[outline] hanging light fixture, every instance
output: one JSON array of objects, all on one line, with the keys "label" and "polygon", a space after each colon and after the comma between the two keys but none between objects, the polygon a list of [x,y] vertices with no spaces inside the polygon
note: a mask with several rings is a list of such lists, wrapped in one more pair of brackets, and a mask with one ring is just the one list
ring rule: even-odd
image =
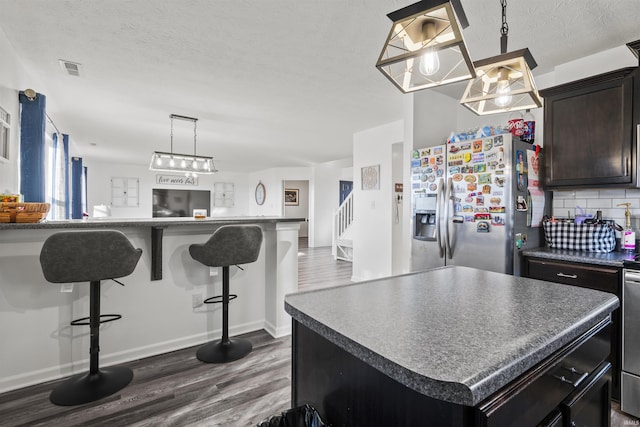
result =
[{"label": "hanging light fixture", "polygon": [[475,71],[464,42],[461,30],[469,25],[459,0],[424,0],[386,15],[393,21],[391,30],[378,60],[376,66],[395,86],[405,93],[465,80],[475,77]]},{"label": "hanging light fixture", "polygon": [[508,26],[506,20],[506,0],[501,0],[502,11],[501,42],[501,55],[475,62],[477,77],[470,81],[460,102],[475,113],[479,115],[484,115],[542,107],[542,103],[538,94],[531,71],[538,65],[527,48],[507,53]]},{"label": "hanging light fixture", "polygon": [[[214,164],[212,157],[197,155],[196,150],[196,144],[197,132],[196,123],[198,119],[174,114],[170,114],[171,124],[171,150],[169,153],[156,151],[153,153],[150,164],[149,169],[157,171],[178,172],[184,173],[188,176],[196,176],[199,174],[212,174],[218,172]],[[189,121],[193,122],[194,130],[194,155],[173,153],[173,123],[174,119]]]}]

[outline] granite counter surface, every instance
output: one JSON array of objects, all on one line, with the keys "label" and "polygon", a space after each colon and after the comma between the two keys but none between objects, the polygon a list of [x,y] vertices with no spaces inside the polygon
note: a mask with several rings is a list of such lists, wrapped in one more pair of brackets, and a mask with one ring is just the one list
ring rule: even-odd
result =
[{"label": "granite counter surface", "polygon": [[46,221],[37,223],[0,223],[0,230],[6,229],[10,230],[23,229],[75,229],[98,228],[145,227],[159,227],[163,228],[175,226],[216,225],[239,224],[271,224],[285,222],[304,222],[306,218],[296,218],[269,216],[249,216],[243,217],[239,216],[237,217],[209,217],[202,219],[197,219],[189,217],[155,218],[134,218],[130,219],[122,218],[83,219]]},{"label": "granite counter surface", "polygon": [[557,249],[545,247],[523,250],[522,253],[524,256],[571,262],[575,262],[589,264],[603,265],[617,267],[623,267],[623,262],[628,259],[633,259],[634,253],[614,251],[606,253],[591,252],[562,249]]},{"label": "granite counter surface", "polygon": [[607,293],[463,267],[444,267],[439,269],[290,295],[285,297],[285,309],[294,319],[400,383],[422,394],[458,404],[474,406],[607,317],[619,304],[617,297]]}]

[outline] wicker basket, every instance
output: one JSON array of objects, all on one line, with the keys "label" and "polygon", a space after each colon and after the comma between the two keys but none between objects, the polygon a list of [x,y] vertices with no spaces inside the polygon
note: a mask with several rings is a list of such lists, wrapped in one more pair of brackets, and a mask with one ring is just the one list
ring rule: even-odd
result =
[{"label": "wicker basket", "polygon": [[26,203],[4,202],[0,202],[0,222],[5,223],[13,222],[20,223],[33,223],[42,221],[46,216],[50,208],[50,203]]}]

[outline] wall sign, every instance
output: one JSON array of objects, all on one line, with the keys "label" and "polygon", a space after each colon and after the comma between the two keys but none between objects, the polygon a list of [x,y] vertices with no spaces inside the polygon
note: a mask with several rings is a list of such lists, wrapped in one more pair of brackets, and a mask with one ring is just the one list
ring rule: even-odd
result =
[{"label": "wall sign", "polygon": [[198,184],[198,178],[191,176],[188,177],[183,175],[162,175],[158,174],[156,177],[156,184],[172,185],[197,186]]}]

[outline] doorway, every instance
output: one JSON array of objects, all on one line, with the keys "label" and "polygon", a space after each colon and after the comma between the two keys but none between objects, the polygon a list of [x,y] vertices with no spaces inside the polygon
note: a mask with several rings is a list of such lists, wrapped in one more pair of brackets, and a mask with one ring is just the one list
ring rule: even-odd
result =
[{"label": "doorway", "polygon": [[308,238],[309,228],[309,180],[284,180],[284,202],[284,217],[288,217],[305,218],[305,222],[300,224],[299,237],[302,238]]},{"label": "doorway", "polygon": [[353,181],[348,181],[340,180],[339,185],[340,183],[339,198],[339,205],[343,205],[342,204],[347,197],[351,192],[353,188]]}]

